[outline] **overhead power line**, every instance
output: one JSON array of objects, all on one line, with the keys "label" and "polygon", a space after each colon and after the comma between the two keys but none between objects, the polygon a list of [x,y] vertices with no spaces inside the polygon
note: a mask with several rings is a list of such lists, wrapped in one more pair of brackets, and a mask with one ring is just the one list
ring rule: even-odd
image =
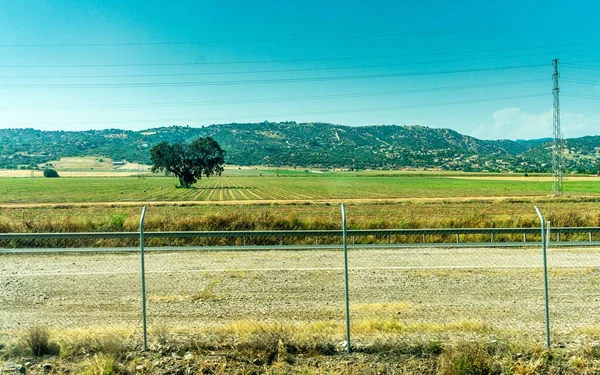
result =
[{"label": "overhead power line", "polygon": [[382,111],[404,109],[449,106],[476,103],[509,100],[547,96],[547,93],[540,93],[536,94],[520,95],[514,96],[489,98],[481,99],[454,101],[413,105],[376,107],[318,111],[277,114],[262,114],[247,116],[242,115],[238,116],[228,116],[197,118],[169,119],[160,119],[129,121],[84,121],[52,122],[20,123],[12,123],[11,126],[26,126],[49,125],[107,125],[140,124],[148,124],[167,123],[172,124],[177,123],[181,124],[193,121],[209,121],[238,118],[244,119],[251,118],[257,118],[264,119],[270,117],[285,117],[294,116],[317,115],[345,113],[356,113],[376,111]]},{"label": "overhead power line", "polygon": [[600,100],[600,96],[590,95],[582,94],[570,93],[566,92],[568,93],[562,93],[563,96],[572,97],[589,99],[596,100]]},{"label": "overhead power line", "polygon": [[73,109],[114,108],[139,108],[172,107],[199,106],[237,104],[268,103],[294,101],[303,101],[350,98],[381,96],[401,94],[409,94],[468,89],[493,87],[525,84],[548,81],[545,79],[532,79],[528,80],[501,82],[493,82],[484,84],[480,84],[449,86],[445,86],[430,88],[373,92],[342,94],[305,96],[252,99],[191,102],[151,103],[140,103],[109,105],[46,105],[42,106],[30,105],[15,106],[7,105],[0,105],[0,109],[21,109],[28,110],[34,108]]},{"label": "overhead power line", "polygon": [[241,85],[256,84],[290,83],[301,82],[314,82],[348,80],[380,78],[386,78],[410,76],[437,75],[478,72],[533,68],[546,67],[548,64],[532,64],[528,65],[519,65],[488,68],[466,69],[438,71],[403,73],[394,73],[361,75],[293,78],[271,79],[239,80],[225,81],[195,81],[173,82],[152,82],[130,83],[93,83],[71,84],[3,84],[0,89],[42,89],[91,88],[95,89],[102,88],[129,88],[152,87],[173,87],[206,86]]},{"label": "overhead power line", "polygon": [[599,62],[600,60],[600,59],[594,59],[590,60],[578,61],[576,62],[566,63],[563,65],[574,66],[580,66],[583,64],[593,62]]},{"label": "overhead power line", "polygon": [[526,54],[503,56],[497,56],[477,58],[468,58],[464,59],[428,61],[411,62],[387,64],[361,65],[338,67],[305,68],[260,70],[244,71],[212,72],[180,73],[152,74],[129,74],[95,75],[73,75],[51,76],[0,76],[3,79],[52,79],[75,78],[124,78],[147,77],[165,77],[188,76],[200,76],[207,75],[211,76],[220,75],[249,74],[279,73],[296,72],[325,71],[380,68],[407,66],[437,64],[467,62],[490,60],[495,60],[508,58],[527,57],[549,55],[560,53],[578,52],[594,50],[600,50],[600,47],[595,49],[575,50],[569,51]]},{"label": "overhead power line", "polygon": [[581,69],[590,70],[600,70],[600,66],[590,66],[586,65],[570,64],[561,64],[568,67],[569,68]]},{"label": "overhead power line", "polygon": [[[139,63],[117,64],[58,64],[36,65],[0,65],[0,68],[81,68],[104,67],[129,67],[184,66],[221,65],[254,64],[281,63],[300,62],[335,61],[343,61],[369,59],[379,59],[400,58],[424,56],[433,56],[463,54],[489,53],[496,52],[526,50],[552,48],[571,47],[594,46],[600,45],[597,41],[592,43],[576,43],[555,45],[537,46],[495,49],[469,50],[458,50],[439,52],[431,52],[411,54],[375,55],[370,55],[343,57],[311,58],[291,59],[255,60],[224,61],[208,62],[183,62],[161,63]],[[574,52],[582,52],[596,49],[595,48],[570,51],[564,51],[561,53]]]},{"label": "overhead power line", "polygon": [[383,34],[351,35],[331,36],[302,37],[263,39],[245,39],[223,40],[191,41],[153,42],[118,42],[108,43],[104,42],[100,43],[58,43],[50,44],[28,43],[0,44],[0,48],[23,47],[96,47],[119,46],[146,46],[171,45],[221,44],[248,43],[283,42],[309,41],[330,40],[365,39],[416,36],[449,35],[460,34],[500,32],[539,29],[562,28],[567,28],[599,25],[600,23],[596,22],[591,23],[584,23],[564,25],[544,25],[512,27],[480,29],[447,30],[401,33]]},{"label": "overhead power line", "polygon": [[568,82],[580,84],[595,85],[599,85],[600,83],[600,81],[596,81],[580,79],[565,78],[563,81]]}]

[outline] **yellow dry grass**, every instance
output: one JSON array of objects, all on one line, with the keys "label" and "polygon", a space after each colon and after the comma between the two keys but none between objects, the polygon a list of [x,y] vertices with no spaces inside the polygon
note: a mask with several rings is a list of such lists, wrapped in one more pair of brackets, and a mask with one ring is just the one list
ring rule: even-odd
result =
[{"label": "yellow dry grass", "polygon": [[[481,176],[471,175],[469,176],[452,176],[452,178],[464,179],[473,180],[485,180],[508,181],[530,181],[549,182],[553,181],[551,176],[535,176],[527,177],[520,175],[493,176]],[[600,177],[596,176],[569,176],[564,178],[564,180],[569,181],[600,181]]]},{"label": "yellow dry grass", "polygon": [[380,313],[398,313],[413,309],[416,307],[414,303],[407,301],[395,301],[397,302],[381,303],[363,303],[353,304],[351,308],[352,312],[363,313],[361,312]]}]

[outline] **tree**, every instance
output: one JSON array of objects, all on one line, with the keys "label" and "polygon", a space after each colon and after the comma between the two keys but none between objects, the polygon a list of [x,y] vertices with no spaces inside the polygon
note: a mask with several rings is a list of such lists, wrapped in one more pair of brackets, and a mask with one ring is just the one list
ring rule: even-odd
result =
[{"label": "tree", "polygon": [[223,171],[224,157],[226,153],[212,137],[200,137],[189,144],[182,142],[170,144],[164,141],[156,145],[150,149],[150,158],[153,165],[152,172],[161,171],[171,172],[179,178],[180,186],[186,188],[190,187],[203,176],[220,175]]},{"label": "tree", "polygon": [[45,169],[43,173],[44,177],[50,178],[54,178],[59,177],[59,175],[56,170],[49,168],[47,169]]}]

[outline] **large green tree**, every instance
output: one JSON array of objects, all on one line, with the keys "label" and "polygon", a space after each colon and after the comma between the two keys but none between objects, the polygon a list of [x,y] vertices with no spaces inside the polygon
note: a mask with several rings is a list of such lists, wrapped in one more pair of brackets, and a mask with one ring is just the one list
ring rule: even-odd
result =
[{"label": "large green tree", "polygon": [[150,149],[150,157],[153,165],[151,171],[166,171],[172,173],[179,178],[181,187],[188,188],[204,176],[219,175],[223,172],[224,157],[226,153],[212,137],[201,137],[188,144],[181,142],[170,144],[164,141],[156,145]]}]

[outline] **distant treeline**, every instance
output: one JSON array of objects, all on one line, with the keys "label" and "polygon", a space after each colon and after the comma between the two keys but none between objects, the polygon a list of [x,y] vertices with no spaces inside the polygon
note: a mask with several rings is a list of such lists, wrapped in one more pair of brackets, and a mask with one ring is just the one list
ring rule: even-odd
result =
[{"label": "distant treeline", "polygon": [[[227,152],[226,164],[253,165],[325,168],[370,169],[435,168],[444,170],[501,172],[508,171],[528,173],[551,171],[551,139],[523,141],[501,140],[497,141],[481,140],[450,130],[413,125],[407,126],[388,125],[353,127],[320,123],[256,123],[211,125],[206,127],[173,126],[136,131],[114,129],[79,131],[43,131],[31,129],[0,129],[0,168],[31,169],[62,157],[85,156],[107,157],[112,159],[149,164],[149,148],[160,142],[190,141],[200,137],[213,136]],[[568,172],[595,173],[599,171],[600,135],[566,140],[565,164]]]}]

